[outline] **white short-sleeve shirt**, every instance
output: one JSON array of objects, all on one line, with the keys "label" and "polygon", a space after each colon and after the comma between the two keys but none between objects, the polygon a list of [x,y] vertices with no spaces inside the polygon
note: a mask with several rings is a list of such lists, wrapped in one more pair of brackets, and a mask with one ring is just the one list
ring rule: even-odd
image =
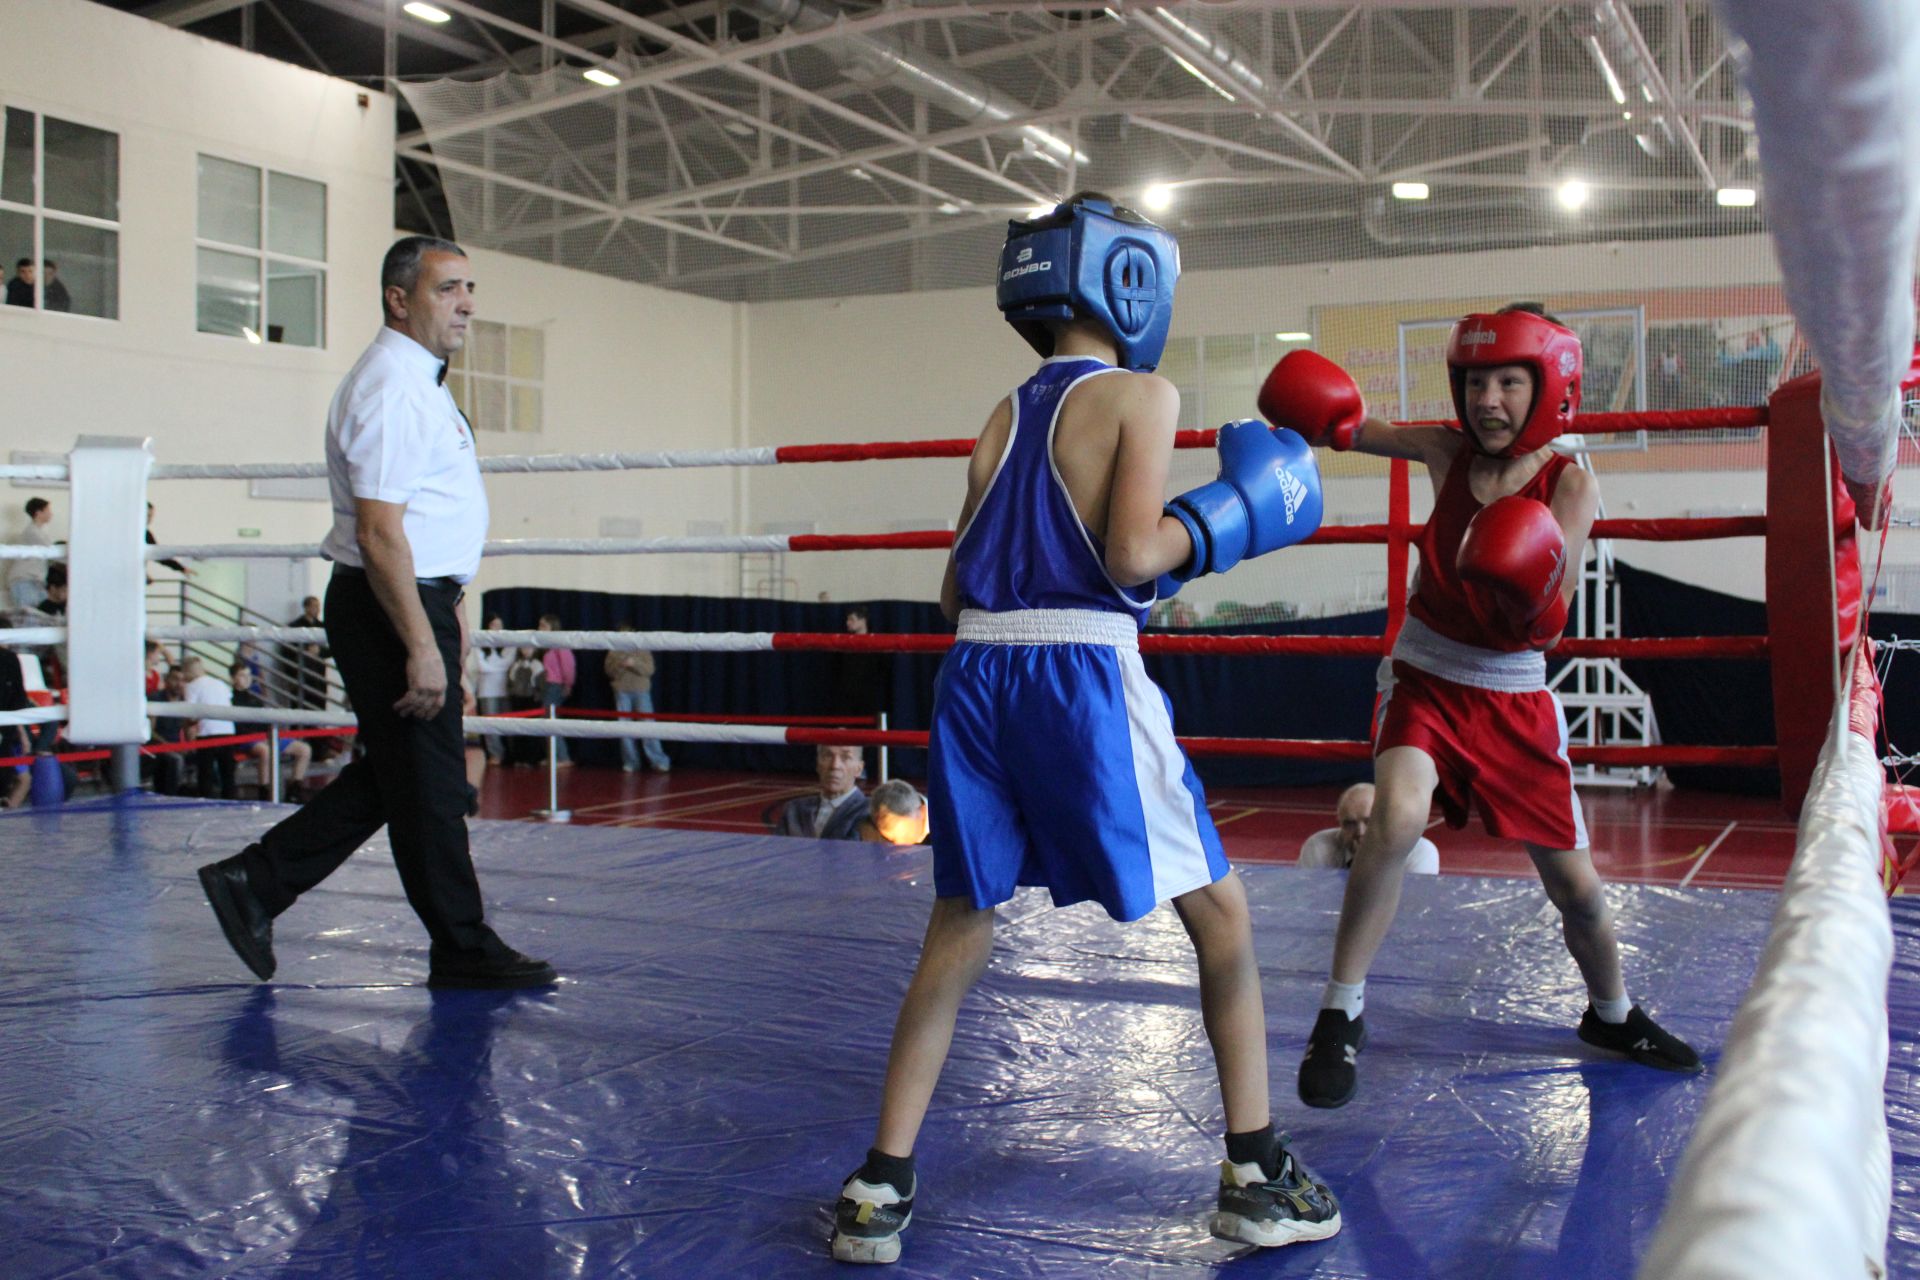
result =
[{"label": "white short-sleeve shirt", "polygon": [[[232,706],[232,687],[230,681],[220,679],[210,674],[205,674],[187,683],[184,692],[184,701],[195,704]],[[201,737],[227,736],[236,733],[235,722],[229,719],[203,719],[198,722],[198,732]]]},{"label": "white short-sleeve shirt", "polygon": [[[1302,867],[1345,868],[1348,864],[1339,842],[1340,830],[1336,827],[1315,832],[1303,844],[1298,862]],[[1440,868],[1436,845],[1422,836],[1417,841],[1406,862],[1405,870],[1410,873],[1423,874],[1437,874]]]},{"label": "white short-sleeve shirt", "polygon": [[328,414],[326,450],[334,523],[322,546],[322,556],[344,565],[364,568],[356,538],[356,498],[406,505],[403,526],[419,578],[450,577],[466,583],[477,572],[487,531],[489,512],[471,429],[442,382],[443,362],[410,337],[384,326],[337,390]]}]

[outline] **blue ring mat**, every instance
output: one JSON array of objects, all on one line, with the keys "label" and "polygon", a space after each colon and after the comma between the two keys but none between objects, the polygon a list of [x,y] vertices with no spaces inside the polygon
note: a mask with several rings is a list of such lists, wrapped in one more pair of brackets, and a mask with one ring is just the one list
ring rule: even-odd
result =
[{"label": "blue ring mat", "polygon": [[[192,873],[273,823],[272,808],[132,798],[0,816],[11,893],[0,906],[0,1254],[8,1280],[189,1276],[358,1278],[847,1277],[825,1252],[830,1197],[869,1143],[893,1016],[912,969],[932,890],[925,851],[673,831],[474,823],[474,843],[493,922],[514,946],[555,960],[566,981],[551,994],[429,993],[424,941],[379,838],[278,922],[279,980],[254,984],[221,938]],[[1273,1251],[1236,1249],[1206,1235],[1222,1126],[1186,941],[1170,910],[1122,928],[1088,905],[1058,912],[1029,890],[1002,910],[992,967],[966,1006],[918,1153],[923,1188],[896,1277],[1622,1277],[1638,1264],[1711,1078],[1673,1078],[1590,1051],[1571,1032],[1586,997],[1536,882],[1414,876],[1372,980],[1360,1095],[1337,1113],[1300,1107],[1291,1083],[1323,979],[1342,888],[1339,872],[1245,868],[1265,988],[1276,1119],[1342,1199],[1346,1228],[1336,1240]],[[1613,886],[1632,994],[1714,1059],[1761,947],[1774,896],[1750,891]],[[1919,910],[1898,898],[1888,1099],[1895,1157],[1891,1275],[1920,1276],[1915,1097]]]}]

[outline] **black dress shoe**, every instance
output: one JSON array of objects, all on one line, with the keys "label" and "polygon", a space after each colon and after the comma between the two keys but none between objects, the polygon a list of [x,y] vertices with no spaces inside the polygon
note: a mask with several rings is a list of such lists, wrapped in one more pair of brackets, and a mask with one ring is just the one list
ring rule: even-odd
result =
[{"label": "black dress shoe", "polygon": [[435,988],[508,989],[547,987],[558,983],[558,974],[548,962],[529,957],[499,943],[492,947],[468,952],[455,952],[435,947],[430,951],[430,969],[427,986]]},{"label": "black dress shoe", "polygon": [[272,916],[251,892],[241,854],[199,868],[198,875],[209,902],[230,945],[251,971],[262,980],[270,980],[277,968],[272,946]]}]

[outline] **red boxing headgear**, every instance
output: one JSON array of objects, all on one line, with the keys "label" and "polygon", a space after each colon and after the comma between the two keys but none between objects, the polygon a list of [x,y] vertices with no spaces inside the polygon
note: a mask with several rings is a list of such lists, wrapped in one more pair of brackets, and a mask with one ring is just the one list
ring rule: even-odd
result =
[{"label": "red boxing headgear", "polygon": [[1510,457],[1535,451],[1569,429],[1579,406],[1583,359],[1579,338],[1572,330],[1528,311],[1508,311],[1494,314],[1471,314],[1462,318],[1452,331],[1446,354],[1453,397],[1459,420],[1477,449],[1481,447],[1464,402],[1466,370],[1518,364],[1531,368],[1536,382],[1531,408],[1514,441],[1496,456]]}]

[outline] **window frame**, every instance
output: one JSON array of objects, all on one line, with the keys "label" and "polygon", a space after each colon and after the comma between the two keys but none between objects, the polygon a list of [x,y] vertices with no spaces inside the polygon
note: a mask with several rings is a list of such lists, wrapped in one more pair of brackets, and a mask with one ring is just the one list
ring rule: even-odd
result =
[{"label": "window frame", "polygon": [[[285,350],[327,351],[330,343],[331,253],[335,238],[331,229],[332,203],[329,183],[323,179],[257,160],[195,148],[195,198],[192,241],[194,296],[194,333],[198,337],[237,341],[247,346],[275,347]],[[206,159],[255,171],[258,200],[258,246],[249,246],[205,238],[201,233],[202,198],[199,164]],[[245,325],[239,334],[201,328],[199,294],[201,286],[200,255],[203,250],[254,260],[259,303],[259,331],[248,330]],[[270,249],[271,181],[274,174],[318,185],[322,194],[321,229],[325,259],[311,259]],[[270,335],[269,265],[275,262],[318,272],[320,285],[315,320],[318,340],[312,344],[271,341]]]},{"label": "window frame", "polygon": [[[123,300],[121,287],[124,235],[124,190],[122,185],[125,133],[121,127],[71,112],[64,105],[50,111],[24,98],[0,97],[0,139],[3,135],[5,112],[16,109],[33,117],[33,203],[27,204],[0,198],[0,211],[30,217],[33,225],[33,249],[30,255],[42,268],[47,257],[45,224],[48,219],[110,233],[115,237],[114,274],[114,315],[104,316],[70,310],[49,310],[44,304],[45,290],[37,280],[32,308],[0,306],[0,313],[27,312],[37,316],[58,315],[81,321],[120,324]],[[46,166],[45,121],[50,115],[59,121],[110,135],[116,140],[115,167],[116,219],[48,208],[46,201]],[[0,277],[15,271],[14,261],[0,262]]]},{"label": "window frame", "polygon": [[[471,328],[468,340],[449,362],[448,379],[456,404],[467,417],[477,435],[484,430],[489,436],[544,435],[546,419],[545,379],[547,350],[545,325],[518,325],[508,321],[476,319],[471,325],[499,325],[502,331],[505,372],[497,373],[475,370],[470,363],[476,337]],[[503,389],[505,410],[504,425],[498,429],[482,426],[475,413],[474,387],[480,381],[500,384]],[[541,343],[540,378],[525,378],[513,374],[513,344],[515,331],[539,333]],[[532,431],[514,425],[516,412],[513,392],[520,388],[536,390],[540,397],[540,422]]]}]

